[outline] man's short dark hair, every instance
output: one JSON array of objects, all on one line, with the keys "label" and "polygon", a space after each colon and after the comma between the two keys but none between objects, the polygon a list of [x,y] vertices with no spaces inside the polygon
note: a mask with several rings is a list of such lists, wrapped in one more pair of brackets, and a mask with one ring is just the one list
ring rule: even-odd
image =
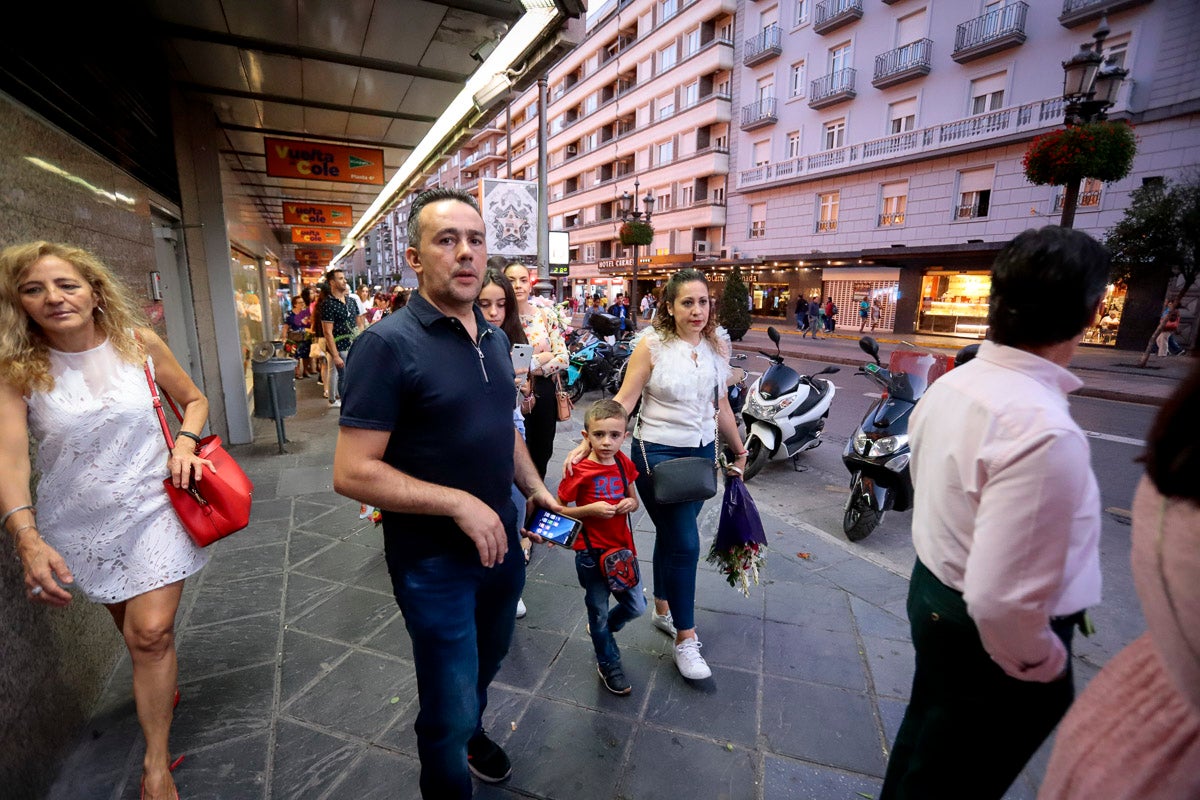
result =
[{"label": "man's short dark hair", "polygon": [[454,200],[465,203],[480,214],[480,209],[476,199],[470,194],[460,189],[447,187],[438,187],[420,193],[413,202],[410,208],[407,223],[408,246],[415,248],[419,246],[421,231],[419,221],[422,210],[428,205],[445,200]]},{"label": "man's short dark hair", "polygon": [[344,273],[344,269],[335,267],[330,269],[326,272],[324,277],[327,284],[331,282],[337,274]]},{"label": "man's short dark hair", "polygon": [[1089,324],[1105,291],[1110,272],[1110,256],[1106,248],[1084,232],[1052,225],[1023,232],[1002,249],[993,265],[989,312],[990,337],[999,344],[1021,347],[1050,345],[1070,340],[1079,335]]}]

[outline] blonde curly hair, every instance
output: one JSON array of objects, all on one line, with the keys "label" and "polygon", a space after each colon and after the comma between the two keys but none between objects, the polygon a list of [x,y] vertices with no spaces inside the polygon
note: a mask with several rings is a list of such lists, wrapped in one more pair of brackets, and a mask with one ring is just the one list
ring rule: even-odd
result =
[{"label": "blonde curly hair", "polygon": [[36,241],[7,247],[0,254],[0,379],[26,394],[35,391],[51,391],[54,385],[50,370],[49,344],[39,326],[30,319],[22,306],[18,289],[31,267],[43,257],[54,256],[71,264],[93,291],[97,306],[93,319],[122,359],[138,364],[145,358],[143,349],[133,334],[133,329],[146,324],[129,291],[95,255],[81,248],[67,244]]}]

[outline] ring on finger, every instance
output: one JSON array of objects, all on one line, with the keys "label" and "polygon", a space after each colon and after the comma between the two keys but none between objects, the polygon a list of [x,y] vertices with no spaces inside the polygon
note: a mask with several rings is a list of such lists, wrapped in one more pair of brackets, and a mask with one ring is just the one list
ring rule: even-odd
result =
[{"label": "ring on finger", "polygon": [[43,589],[41,585],[36,585],[30,589],[30,595],[35,597],[43,593]]}]

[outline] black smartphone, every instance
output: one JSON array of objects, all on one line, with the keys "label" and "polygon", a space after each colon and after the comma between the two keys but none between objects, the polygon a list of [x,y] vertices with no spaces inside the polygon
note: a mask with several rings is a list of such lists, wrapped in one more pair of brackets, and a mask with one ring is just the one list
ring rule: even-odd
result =
[{"label": "black smartphone", "polygon": [[556,514],[544,509],[537,509],[530,518],[525,528],[532,533],[540,536],[545,540],[561,546],[568,547],[572,545],[582,529],[582,523],[576,519]]}]

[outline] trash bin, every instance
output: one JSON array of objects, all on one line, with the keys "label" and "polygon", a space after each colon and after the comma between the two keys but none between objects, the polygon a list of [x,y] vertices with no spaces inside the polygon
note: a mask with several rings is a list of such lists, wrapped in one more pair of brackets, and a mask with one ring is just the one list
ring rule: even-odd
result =
[{"label": "trash bin", "polygon": [[280,417],[294,416],[297,411],[297,401],[294,381],[295,359],[289,358],[272,357],[265,361],[252,361],[254,408],[254,416],[258,418],[274,419],[271,395],[271,383],[274,383]]}]

